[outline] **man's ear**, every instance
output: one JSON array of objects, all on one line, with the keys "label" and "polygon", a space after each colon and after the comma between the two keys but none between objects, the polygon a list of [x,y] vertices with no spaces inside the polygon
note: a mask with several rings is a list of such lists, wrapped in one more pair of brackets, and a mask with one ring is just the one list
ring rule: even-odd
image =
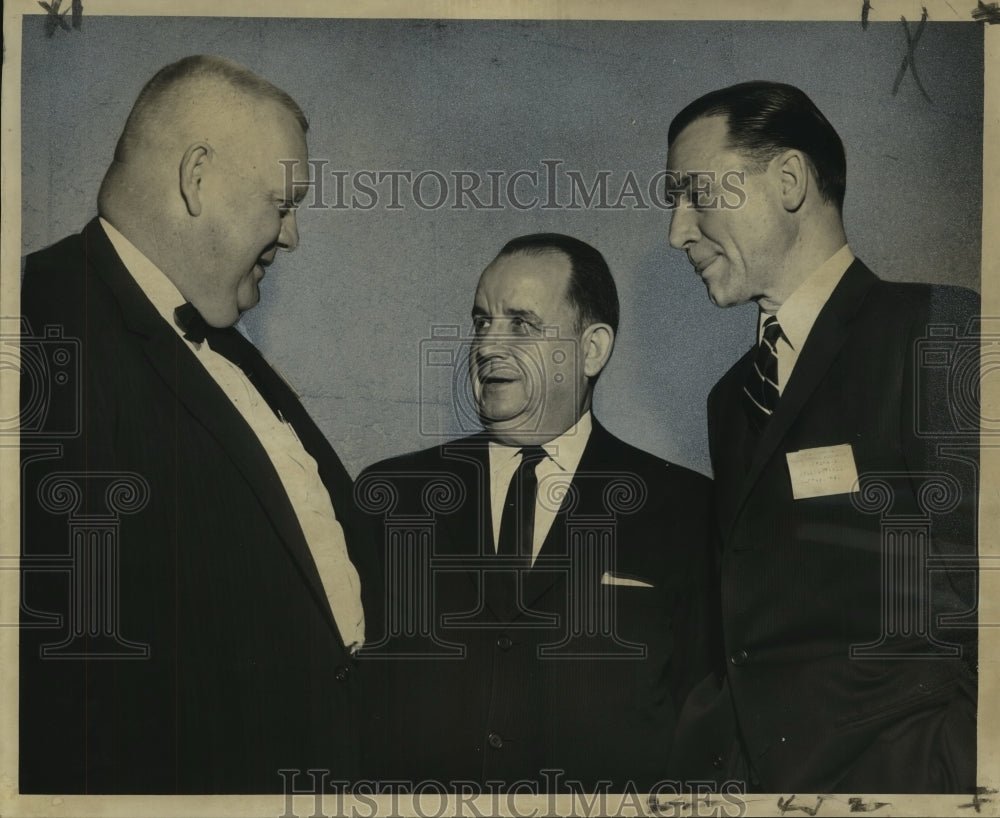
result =
[{"label": "man's ear", "polygon": [[809,163],[802,151],[790,150],[776,158],[780,175],[781,201],[784,208],[787,212],[796,212],[804,202],[810,182],[809,173]]},{"label": "man's ear", "polygon": [[180,178],[180,191],[186,205],[189,215],[196,217],[200,215],[202,207],[201,198],[201,182],[205,171],[212,157],[212,149],[208,144],[199,142],[191,145],[186,149],[182,158],[179,170]]},{"label": "man's ear", "polygon": [[607,363],[612,353],[615,338],[614,331],[610,325],[603,323],[596,323],[588,326],[582,334],[580,352],[583,357],[584,373],[589,378],[597,377]]}]

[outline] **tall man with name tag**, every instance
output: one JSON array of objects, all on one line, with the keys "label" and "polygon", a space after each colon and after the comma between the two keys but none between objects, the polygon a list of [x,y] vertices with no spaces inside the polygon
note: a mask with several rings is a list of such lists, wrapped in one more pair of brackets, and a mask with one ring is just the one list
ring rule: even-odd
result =
[{"label": "tall man with name tag", "polygon": [[[978,453],[978,296],[965,288],[881,281],[850,251],[842,222],[846,174],[845,152],[835,129],[805,94],[794,86],[754,81],[715,91],[692,102],[675,117],[669,129],[668,173],[677,188],[669,243],[686,253],[716,306],[755,302],[760,308],[756,343],[712,389],[707,406],[721,556],[721,612],[725,648],[715,672],[695,689],[685,708],[675,749],[677,775],[692,779],[744,779],[752,790],[768,792],[970,792],[976,784],[976,520]],[[941,379],[941,368],[959,375],[963,359],[970,378]]]},{"label": "tall man with name tag", "polygon": [[[291,97],[241,65],[218,57],[192,56],[162,68],[143,88],[125,125],[98,197],[98,216],[77,234],[27,257],[21,307],[27,326],[22,384],[23,528],[20,654],[20,791],[38,793],[239,793],[284,791],[286,770],[328,769],[341,780],[357,776],[360,745],[355,652],[365,639],[358,573],[347,550],[354,521],[351,477],[288,385],[232,324],[259,301],[259,285],[279,251],[292,252],[298,243],[295,209],[307,171],[306,118]],[[44,420],[31,429],[37,386],[30,352],[63,338],[76,362],[75,393],[46,405]]]},{"label": "tall man with name tag", "polygon": [[484,270],[475,293],[469,366],[473,401],[483,432],[371,466],[357,480],[358,504],[369,512],[374,534],[367,539],[382,543],[385,623],[371,633],[369,662],[385,669],[383,777],[406,781],[437,781],[448,787],[503,785],[564,792],[573,785],[591,791],[605,781],[615,791],[643,791],[668,776],[667,759],[679,709],[693,682],[707,671],[708,479],[633,447],[608,432],[591,412],[595,383],[611,356],[620,317],[615,283],[602,254],[581,240],[554,233],[513,238]]}]

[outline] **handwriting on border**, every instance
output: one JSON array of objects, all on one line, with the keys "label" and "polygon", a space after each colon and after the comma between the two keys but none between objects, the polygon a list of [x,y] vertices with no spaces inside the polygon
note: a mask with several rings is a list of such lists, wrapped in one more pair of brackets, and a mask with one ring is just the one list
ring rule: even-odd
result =
[{"label": "handwriting on border", "polygon": [[927,8],[923,7],[920,21],[917,26],[915,34],[911,37],[908,23],[905,17],[900,18],[903,27],[907,45],[907,53],[903,59],[893,85],[892,96],[896,95],[908,67],[912,74],[919,90],[927,102],[932,102],[931,98],[922,83],[916,70],[915,57],[915,50],[923,33],[928,17]]},{"label": "handwriting on border", "polygon": [[850,797],[848,800],[849,808],[851,813],[861,813],[874,812],[886,806],[891,806],[891,802],[871,801],[865,802],[861,797]]},{"label": "handwriting on border", "polygon": [[1000,23],[1000,5],[996,2],[984,3],[983,0],[978,0],[978,7],[972,11],[972,16],[975,21],[980,22],[985,22],[989,24],[993,24]]},{"label": "handwriting on border", "polygon": [[38,0],[38,4],[46,11],[44,24],[46,37],[52,38],[57,28],[61,28],[68,33],[71,29],[65,18],[67,14],[71,14],[72,30],[80,30],[82,26],[82,19],[83,9],[82,0],[72,0],[71,8],[61,12],[62,0],[54,0],[50,3],[43,0]]},{"label": "handwriting on border", "polygon": [[958,809],[974,809],[976,813],[981,813],[981,807],[985,804],[991,803],[993,799],[981,797],[985,795],[996,795],[1000,790],[987,788],[981,786],[976,789],[971,802],[959,805]]},{"label": "handwriting on border", "polygon": [[782,816],[789,812],[802,812],[809,816],[816,816],[824,800],[823,796],[816,796],[816,802],[813,806],[793,804],[796,795],[790,795],[787,799],[779,798],[777,804],[779,811]]}]

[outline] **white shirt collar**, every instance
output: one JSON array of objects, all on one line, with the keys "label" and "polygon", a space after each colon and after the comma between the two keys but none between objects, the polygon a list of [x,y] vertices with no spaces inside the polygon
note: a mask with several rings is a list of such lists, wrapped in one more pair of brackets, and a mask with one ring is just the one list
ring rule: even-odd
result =
[{"label": "white shirt collar", "polygon": [[137,284],[160,315],[182,338],[184,333],[174,322],[174,310],[187,301],[173,282],[150,260],[102,216],[99,221],[122,262]]},{"label": "white shirt collar", "polygon": [[[551,460],[564,472],[575,473],[592,430],[592,413],[588,410],[576,423],[561,435],[541,445]],[[491,470],[495,472],[519,454],[521,446],[510,446],[493,441],[489,441],[489,454]]]},{"label": "white shirt collar", "polygon": [[[853,262],[855,257],[846,243],[833,255],[804,280],[786,300],[776,313],[784,337],[792,349],[800,351],[818,315],[848,268]],[[758,343],[761,339],[763,322],[767,317],[766,313],[760,312],[758,324]]]}]

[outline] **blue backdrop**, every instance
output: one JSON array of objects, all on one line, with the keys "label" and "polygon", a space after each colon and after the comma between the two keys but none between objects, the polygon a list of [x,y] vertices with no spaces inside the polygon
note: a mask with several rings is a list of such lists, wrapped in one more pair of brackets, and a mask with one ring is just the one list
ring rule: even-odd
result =
[{"label": "blue backdrop", "polygon": [[[710,89],[755,77],[791,82],[805,89],[838,129],[848,152],[847,230],[855,252],[884,278],[951,282],[979,288],[982,179],[983,33],[980,25],[929,23],[915,51],[928,102],[907,72],[895,97],[891,89],[907,46],[899,23],[766,23],[334,20],[85,17],[83,29],[46,38],[41,17],[25,19],[23,31],[23,253],[31,252],[78,230],[94,215],[97,188],[135,95],[162,65],[190,53],[214,53],[240,60],[293,95],[310,118],[309,151],[322,169],[324,206],[300,210],[300,249],[280,257],[263,284],[261,305],[244,319],[264,353],[287,375],[354,475],[367,463],[460,433],[447,369],[426,367],[427,351],[455,344],[448,332],[466,334],[477,275],[509,237],[535,231],[569,232],[593,244],[607,256],[622,295],[623,319],[617,349],[597,391],[596,413],[613,432],[657,454],[708,473],[704,404],[711,385],[752,342],[755,308],[715,309],[684,257],[667,245],[668,212],[651,200],[647,184],[665,165],[667,124],[680,106]],[[578,186],[573,208],[574,178],[595,196],[588,206]],[[471,189],[482,207],[457,189]],[[400,187],[392,196],[391,171]]]}]

